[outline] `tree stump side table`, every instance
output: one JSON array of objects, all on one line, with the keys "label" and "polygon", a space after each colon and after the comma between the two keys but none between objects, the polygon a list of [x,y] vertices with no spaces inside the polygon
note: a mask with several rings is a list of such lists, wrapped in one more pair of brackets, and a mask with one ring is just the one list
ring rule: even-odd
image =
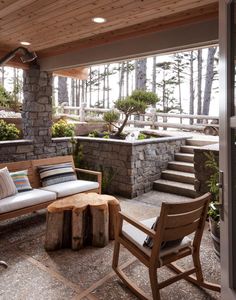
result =
[{"label": "tree stump side table", "polygon": [[53,250],[70,247],[74,250],[78,250],[85,245],[90,245],[98,247],[103,247],[108,244],[109,240],[114,238],[116,215],[120,208],[119,202],[115,197],[107,195],[102,195],[95,193],[82,193],[60,199],[49,205],[47,209],[47,222],[45,244],[45,250]]}]

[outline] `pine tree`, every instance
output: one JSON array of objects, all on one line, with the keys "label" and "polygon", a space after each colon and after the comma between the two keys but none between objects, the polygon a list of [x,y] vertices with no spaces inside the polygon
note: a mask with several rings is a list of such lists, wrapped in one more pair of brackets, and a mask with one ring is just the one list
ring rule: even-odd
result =
[{"label": "pine tree", "polygon": [[144,90],[145,92],[146,88],[147,78],[146,79],[147,71],[147,60],[146,58],[142,58],[135,61],[135,89],[138,90]]},{"label": "pine tree", "polygon": [[[198,52],[197,60],[198,64],[198,78],[197,85],[198,83],[197,90],[197,100],[198,98],[197,105],[197,114],[200,115],[201,115],[202,111],[202,65],[203,61],[202,56],[202,49],[199,49]],[[197,123],[201,123],[201,119],[200,121],[198,118]]]},{"label": "pine tree", "polygon": [[66,103],[68,106],[69,102],[68,90],[67,83],[67,77],[64,77],[58,76],[58,104],[61,105],[62,103]]},{"label": "pine tree", "polygon": [[[192,115],[194,114],[194,72],[193,74],[194,70],[193,66],[194,60],[194,53],[192,50],[190,53],[189,63],[190,65],[190,77],[189,82],[190,82],[189,86],[190,90],[190,95],[189,110],[189,114]],[[193,119],[190,119],[189,121],[192,126],[193,123]]]},{"label": "pine tree", "polygon": [[209,115],[209,111],[211,98],[212,86],[214,78],[215,73],[214,72],[214,64],[215,56],[217,49],[217,47],[210,47],[212,48],[208,48],[208,55],[207,60],[206,73],[205,86],[203,102],[202,114],[205,115]]},{"label": "pine tree", "polygon": [[170,112],[172,110],[179,110],[178,100],[174,97],[174,92],[175,88],[178,83],[173,71],[173,66],[172,62],[170,62],[166,61],[166,62],[156,64],[158,77],[157,78],[157,87],[159,91],[158,95],[160,95],[162,106],[159,110],[160,111],[166,113]]},{"label": "pine tree", "polygon": [[[177,53],[173,55],[174,63],[173,70],[176,75],[177,79],[178,94],[179,108],[179,112],[181,113],[183,112],[182,103],[182,84],[184,80],[184,73],[188,64],[183,54],[184,53]],[[182,123],[182,119],[180,119],[181,124]]]}]

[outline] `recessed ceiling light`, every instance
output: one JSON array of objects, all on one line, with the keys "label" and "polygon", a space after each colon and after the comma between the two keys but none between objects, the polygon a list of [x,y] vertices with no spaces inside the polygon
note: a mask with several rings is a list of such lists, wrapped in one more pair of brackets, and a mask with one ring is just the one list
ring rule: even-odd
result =
[{"label": "recessed ceiling light", "polygon": [[101,17],[96,17],[92,18],[92,21],[96,23],[105,23],[106,21],[106,19]]},{"label": "recessed ceiling light", "polygon": [[23,45],[27,46],[31,44],[30,42],[23,41],[19,43],[22,45]]}]

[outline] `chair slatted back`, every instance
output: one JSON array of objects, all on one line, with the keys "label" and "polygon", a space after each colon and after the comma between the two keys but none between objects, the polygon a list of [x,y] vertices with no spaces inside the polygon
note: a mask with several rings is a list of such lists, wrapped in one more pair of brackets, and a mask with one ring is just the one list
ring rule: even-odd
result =
[{"label": "chair slatted back", "polygon": [[195,232],[194,243],[196,237],[201,240],[202,235],[204,227],[210,199],[212,194],[208,193],[196,199],[189,202],[181,203],[162,203],[161,212],[157,229],[157,239],[159,235],[160,241],[159,245],[162,242],[176,240],[183,238],[187,235]]}]

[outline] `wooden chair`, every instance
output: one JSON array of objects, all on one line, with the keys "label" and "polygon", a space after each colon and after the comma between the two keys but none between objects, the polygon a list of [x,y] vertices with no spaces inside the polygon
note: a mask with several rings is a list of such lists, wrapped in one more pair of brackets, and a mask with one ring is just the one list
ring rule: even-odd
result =
[{"label": "wooden chair", "polygon": [[[220,292],[220,286],[212,283],[206,282],[203,277],[199,254],[201,241],[211,195],[208,193],[192,201],[181,203],[162,203],[160,215],[157,226],[156,231],[150,229],[155,219],[150,219],[145,221],[139,222],[123,213],[119,212],[117,216],[117,224],[113,260],[113,269],[125,284],[141,299],[148,299],[144,292],[133,283],[127,277],[118,266],[120,247],[120,243],[126,248],[148,268],[153,299],[156,300],[160,299],[160,289],[161,289],[181,279],[187,280],[199,286]],[[166,280],[159,283],[157,276],[157,269],[165,265],[175,271],[176,275]],[[178,267],[174,261],[190,255],[193,257],[193,267],[188,270],[184,270]],[[153,245],[152,249],[142,246],[147,235],[153,238]],[[182,242],[168,247],[162,248],[163,242],[176,240],[183,238]],[[193,240],[186,236],[193,233]],[[128,223],[123,226],[124,220]],[[191,274],[195,273],[196,277]]]}]

